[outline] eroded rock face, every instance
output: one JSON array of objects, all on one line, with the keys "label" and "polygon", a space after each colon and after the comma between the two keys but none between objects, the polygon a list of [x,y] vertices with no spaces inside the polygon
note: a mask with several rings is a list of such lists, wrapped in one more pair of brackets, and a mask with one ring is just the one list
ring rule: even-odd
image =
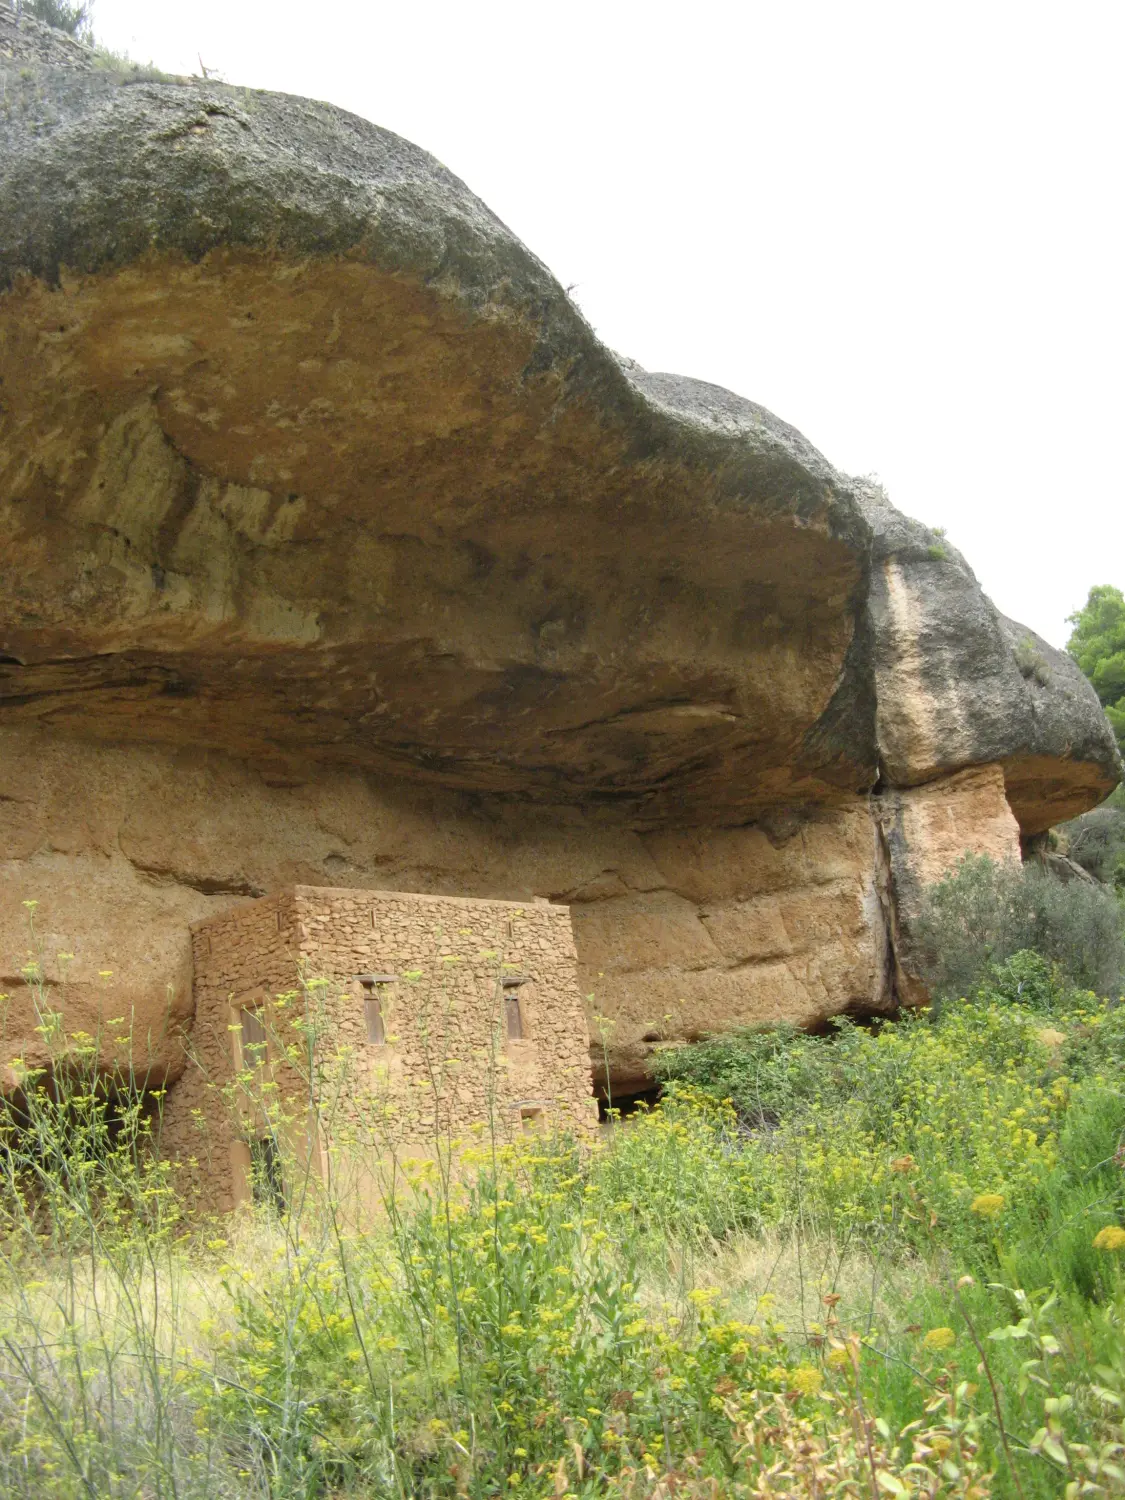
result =
[{"label": "eroded rock face", "polygon": [[1070,816],[1069,807],[1099,801],[1106,771],[1116,775],[1113,747],[1105,744],[1106,720],[1090,703],[1090,686],[1069,657],[997,611],[981,592],[963,559],[943,540],[919,535],[879,497],[869,502],[878,517],[868,604],[872,628],[882,780],[892,786],[914,786],[971,764],[1002,764],[1006,794],[1025,835],[1037,833]]},{"label": "eroded rock face", "polygon": [[34,63],[85,72],[93,72],[95,64],[91,49],[57,29],[45,24],[26,12],[19,14],[9,0],[0,0],[0,62]]},{"label": "eroded rock face", "polygon": [[[693,467],[679,442],[629,462],[633,433],[582,395],[564,399],[565,368],[527,374],[534,344],[511,320],[470,319],[439,294],[337,259],[279,268],[273,258],[219,251],[200,267],[162,260],[55,291],[29,280],[6,294],[5,350],[8,586],[13,607],[3,688],[31,718],[50,700],[56,726],[169,743],[200,736],[277,773],[312,760],[549,801],[610,799],[652,824],[687,810],[741,812],[873,777],[874,746],[801,743],[834,695],[854,628],[860,557],[833,532],[831,490],[809,495],[820,521],[691,500]],[[88,393],[108,380],[116,390],[114,419]]]},{"label": "eroded rock face", "polygon": [[26,900],[36,900],[35,937],[53,1003],[64,1007],[70,1024],[94,1032],[100,1014],[133,1017],[138,1057],[151,1058],[157,1076],[182,1067],[181,1028],[191,1017],[191,976],[184,936],[190,923],[248,897],[300,883],[565,902],[571,904],[583,993],[592,997],[597,1068],[608,1062],[618,1089],[643,1085],[654,1045],[730,1025],[797,1019],[813,1024],[841,1010],[867,1011],[888,1005],[878,901],[875,830],[863,804],[811,809],[764,826],[669,832],[638,831],[603,810],[497,801],[483,808],[475,796],[343,771],[318,771],[300,785],[271,786],[247,766],[213,751],[93,744],[36,727],[0,731],[0,837],[8,857],[0,866],[0,987],[16,997],[10,1032],[29,1061],[41,1055],[19,969],[32,944]]},{"label": "eroded rock face", "polygon": [[[961,557],[866,486],[839,474],[795,431],[756,405],[703,383],[647,373],[603,348],[550,274],[463,185],[418,148],[330,106],[196,81],[135,81],[0,59],[8,110],[0,121],[0,810],[6,829],[0,952],[22,954],[23,899],[39,899],[43,928],[75,957],[68,1006],[93,1020],[113,967],[116,998],[136,1006],[145,1037],[186,1014],[186,923],[221,903],[289,881],[572,901],[583,972],[620,1082],[642,1081],[653,1044],[749,1020],[800,1020],[895,1002],[894,903],[919,870],[886,854],[888,798],[956,796],[955,832],[933,836],[941,857],[995,844],[1005,816],[1029,835],[1100,800],[1119,776],[1116,747],[1094,695],[1071,662],[996,614]],[[989,792],[964,799],[959,774],[983,765]],[[152,1040],[150,1052],[174,1072],[178,1042]]]}]

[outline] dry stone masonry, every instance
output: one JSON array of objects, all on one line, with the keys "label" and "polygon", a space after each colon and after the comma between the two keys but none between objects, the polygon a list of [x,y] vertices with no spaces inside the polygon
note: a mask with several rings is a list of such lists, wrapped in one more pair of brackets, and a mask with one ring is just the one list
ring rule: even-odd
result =
[{"label": "dry stone masonry", "polygon": [[278,1126],[265,1107],[275,1089],[293,1135],[294,1156],[321,1177],[333,1152],[341,1157],[336,1174],[354,1167],[355,1145],[374,1160],[422,1159],[479,1125],[501,1142],[526,1129],[552,1128],[585,1136],[598,1119],[590,1082],[589,1038],[568,911],[560,906],[300,886],[266,899],[240,904],[193,927],[195,1021],[187,1069],[169,1097],[163,1120],[163,1145],[182,1161],[206,1164],[196,1183],[201,1207],[221,1211],[244,1201],[254,1188],[253,1155],[277,1145]]},{"label": "dry stone masonry", "polygon": [[[871,486],[837,472],[802,435],[761,407],[704,382],[648,372],[604,348],[551,274],[463,184],[418,147],[330,105],[200,80],[115,74],[0,9],[0,965],[12,1046],[36,1058],[35,1012],[21,974],[31,899],[48,985],[72,1024],[96,1032],[106,1004],[132,1019],[136,1058],[172,1084],[172,1114],[193,1089],[187,1057],[210,1046],[206,1005],[193,997],[190,927],[284,888],[335,889],[570,906],[580,983],[609,1027],[589,1061],[620,1089],[645,1087],[655,1046],[736,1025],[886,1010],[921,997],[910,933],[922,887],[969,849],[1015,859],[1024,841],[1104,798],[1122,769],[1096,696],[1067,657],[997,613],[958,552]],[[292,990],[294,950],[252,983]]]}]

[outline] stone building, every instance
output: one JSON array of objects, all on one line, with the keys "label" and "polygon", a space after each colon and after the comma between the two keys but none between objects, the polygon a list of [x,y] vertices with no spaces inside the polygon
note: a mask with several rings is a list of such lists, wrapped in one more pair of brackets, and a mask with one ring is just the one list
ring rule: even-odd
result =
[{"label": "stone building", "polygon": [[195,1023],[187,1069],[168,1094],[163,1123],[164,1147],[175,1156],[199,1162],[197,1189],[205,1208],[228,1209],[256,1193],[285,1193],[281,1156],[315,1176],[368,1174],[378,1161],[432,1156],[458,1135],[482,1126],[503,1140],[528,1128],[561,1128],[584,1134],[598,1119],[591,1083],[586,1014],[577,979],[569,909],[545,902],[519,903],[377,891],[297,887],[236,906],[193,927]]}]

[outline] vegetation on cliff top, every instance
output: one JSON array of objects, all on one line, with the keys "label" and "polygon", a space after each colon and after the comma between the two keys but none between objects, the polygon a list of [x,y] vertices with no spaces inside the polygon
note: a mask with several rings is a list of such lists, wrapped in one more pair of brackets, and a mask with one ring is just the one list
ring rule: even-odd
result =
[{"label": "vegetation on cliff top", "polygon": [[1067,649],[1094,687],[1113,728],[1120,747],[1125,754],[1125,598],[1120,589],[1107,585],[1091,587],[1086,605],[1069,618],[1073,628]]},{"label": "vegetation on cliff top", "polygon": [[[1095,689],[1117,739],[1119,748],[1125,755],[1125,597],[1119,589],[1106,585],[1091,588],[1086,605],[1069,618],[1074,628],[1067,648]],[[1065,852],[1093,876],[1125,893],[1125,786],[1119,786],[1102,805],[1063,825],[1060,832]]]},{"label": "vegetation on cliff top", "polygon": [[15,6],[18,12],[30,15],[50,26],[78,39],[92,44],[93,40],[91,16],[93,8],[92,0],[15,0]]}]

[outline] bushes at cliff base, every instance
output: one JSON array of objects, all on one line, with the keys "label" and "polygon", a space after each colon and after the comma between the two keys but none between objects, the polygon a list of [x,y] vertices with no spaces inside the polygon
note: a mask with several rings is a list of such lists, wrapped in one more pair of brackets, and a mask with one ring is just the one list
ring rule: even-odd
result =
[{"label": "bushes at cliff base", "polygon": [[1018,952],[1031,950],[1056,967],[1063,982],[1101,995],[1119,997],[1125,988],[1125,913],[1112,892],[1086,880],[1063,882],[1035,863],[998,863],[986,856],[965,855],[948,877],[926,890],[915,929],[922,966],[936,1004],[973,994],[987,978],[993,965],[1009,960]]}]

